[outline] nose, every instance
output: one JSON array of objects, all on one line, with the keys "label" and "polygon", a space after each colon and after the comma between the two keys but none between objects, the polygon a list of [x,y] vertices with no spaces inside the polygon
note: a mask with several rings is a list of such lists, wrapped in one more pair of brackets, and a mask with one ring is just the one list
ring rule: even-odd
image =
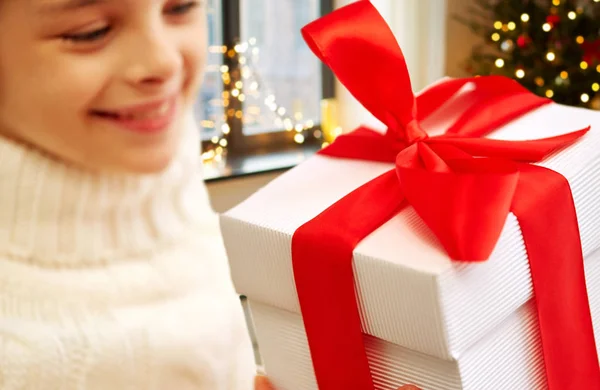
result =
[{"label": "nose", "polygon": [[152,31],[144,34],[140,34],[137,38],[131,42],[132,47],[128,56],[130,60],[127,70],[126,75],[128,82],[139,88],[151,88],[168,84],[173,82],[177,82],[183,67],[183,61],[182,56],[178,49],[176,44],[170,40],[168,34],[160,29],[155,29]]}]

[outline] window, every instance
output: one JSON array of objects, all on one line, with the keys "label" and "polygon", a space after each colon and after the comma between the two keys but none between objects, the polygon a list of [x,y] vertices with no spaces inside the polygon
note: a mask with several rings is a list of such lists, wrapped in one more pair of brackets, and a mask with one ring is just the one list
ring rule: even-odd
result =
[{"label": "window", "polygon": [[252,172],[265,169],[265,163],[249,158],[258,156],[269,157],[271,167],[293,164],[289,158],[305,151],[318,149],[322,142],[320,129],[321,101],[333,96],[333,76],[312,53],[302,38],[300,28],[332,9],[332,0],[208,0],[208,26],[209,52],[204,82],[194,111],[200,126],[203,143],[203,157],[211,170],[208,177],[218,177]]}]

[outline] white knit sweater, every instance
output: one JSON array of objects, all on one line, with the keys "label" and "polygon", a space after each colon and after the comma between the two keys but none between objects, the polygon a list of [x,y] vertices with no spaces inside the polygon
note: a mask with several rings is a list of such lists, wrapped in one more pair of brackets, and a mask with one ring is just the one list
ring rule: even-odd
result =
[{"label": "white knit sweater", "polygon": [[239,300],[232,285],[215,214],[211,211],[199,167],[198,140],[191,127],[178,156],[167,171],[157,176],[120,177],[90,174],[54,160],[34,150],[0,137],[0,390],[251,390],[255,369],[252,351]]}]

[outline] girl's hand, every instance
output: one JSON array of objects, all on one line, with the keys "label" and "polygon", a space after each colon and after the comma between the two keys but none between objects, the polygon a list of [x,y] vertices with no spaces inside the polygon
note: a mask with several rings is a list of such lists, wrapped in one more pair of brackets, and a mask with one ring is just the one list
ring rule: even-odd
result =
[{"label": "girl's hand", "polygon": [[[260,375],[256,377],[255,382],[255,390],[275,390],[275,389],[266,376],[265,376]],[[421,390],[415,386],[411,385],[406,385],[401,387],[397,390]]]}]

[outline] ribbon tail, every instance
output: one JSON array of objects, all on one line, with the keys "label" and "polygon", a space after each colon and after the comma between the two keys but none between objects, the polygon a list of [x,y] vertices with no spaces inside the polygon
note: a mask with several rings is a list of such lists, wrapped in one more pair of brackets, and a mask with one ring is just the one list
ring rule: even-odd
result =
[{"label": "ribbon tail", "polygon": [[362,127],[350,133],[342,135],[336,138],[335,142],[320,151],[318,154],[333,157],[382,162],[390,162],[394,160],[398,152],[392,143],[390,143],[389,139],[383,135],[365,127]]},{"label": "ribbon tail", "polygon": [[600,371],[586,287],[583,257],[575,208],[569,184],[563,176],[553,171],[533,165],[522,164],[520,168],[521,173],[512,207],[521,227],[528,255],[530,265],[549,389],[554,390],[578,390],[585,389],[596,390],[600,389]]},{"label": "ribbon tail", "polygon": [[451,145],[461,150],[474,156],[500,158],[524,162],[539,162],[553,153],[575,142],[583,136],[589,131],[590,126],[581,130],[553,137],[533,140],[519,141],[513,141],[482,138],[446,137],[442,136],[429,139],[425,142],[432,145]]},{"label": "ribbon tail", "polygon": [[360,241],[400,211],[405,204],[394,170],[390,171],[356,190],[298,229],[292,238],[292,257],[295,282],[319,390],[357,389],[370,390],[374,388],[363,340],[361,321],[353,274],[353,250]]}]

